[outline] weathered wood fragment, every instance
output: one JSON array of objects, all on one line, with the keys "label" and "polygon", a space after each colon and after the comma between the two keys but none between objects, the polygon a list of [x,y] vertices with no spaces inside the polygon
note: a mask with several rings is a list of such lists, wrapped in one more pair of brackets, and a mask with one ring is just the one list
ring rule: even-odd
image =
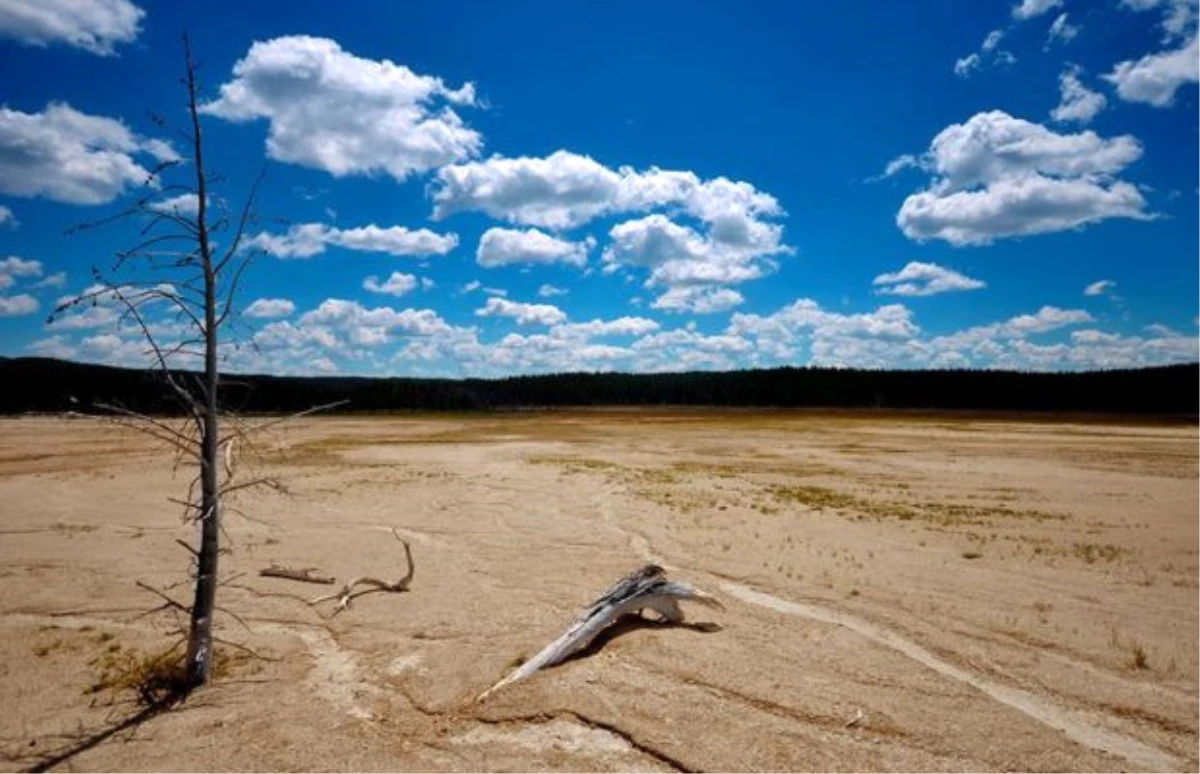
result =
[{"label": "weathered wood fragment", "polygon": [[543,668],[560,663],[571,655],[585,648],[607,627],[627,614],[640,615],[645,608],[655,611],[664,622],[679,623],[684,620],[679,600],[695,601],[719,609],[724,609],[717,599],[685,583],[668,581],[661,566],[649,564],[622,579],[581,613],[560,637],[478,697],[482,700],[501,687],[526,678]]}]

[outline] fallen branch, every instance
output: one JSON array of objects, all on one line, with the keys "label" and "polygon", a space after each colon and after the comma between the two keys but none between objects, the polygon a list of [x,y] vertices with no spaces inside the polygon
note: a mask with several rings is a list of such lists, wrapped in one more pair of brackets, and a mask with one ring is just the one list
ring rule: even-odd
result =
[{"label": "fallen branch", "polygon": [[724,606],[715,598],[685,583],[668,581],[662,568],[653,564],[649,564],[622,579],[580,614],[562,635],[537,654],[479,696],[476,701],[481,701],[499,688],[526,678],[543,668],[555,665],[588,646],[605,628],[627,614],[640,615],[644,609],[654,610],[664,622],[679,623],[683,622],[683,613],[679,606],[679,600],[695,601],[721,610]]},{"label": "fallen branch", "polygon": [[[393,527],[392,534],[404,547],[408,568],[406,574],[398,580],[392,583],[376,578],[368,576],[359,576],[346,583],[339,592],[310,599],[308,604],[314,605],[333,599],[339,600],[332,615],[336,615],[343,610],[347,608],[352,600],[366,594],[384,591],[389,592],[406,592],[414,576],[415,568],[410,547],[407,541],[403,540]],[[354,589],[362,584],[370,588],[355,591]]]},{"label": "fallen branch", "polygon": [[283,567],[273,566],[258,571],[261,577],[276,577],[301,582],[330,585],[335,583],[335,578],[323,575],[313,575],[317,568],[307,568],[299,570]]}]

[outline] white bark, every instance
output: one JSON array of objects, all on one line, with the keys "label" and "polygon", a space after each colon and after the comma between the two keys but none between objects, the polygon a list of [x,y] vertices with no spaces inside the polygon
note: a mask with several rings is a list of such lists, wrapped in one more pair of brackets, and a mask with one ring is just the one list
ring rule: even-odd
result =
[{"label": "white bark", "polygon": [[720,609],[724,608],[717,599],[686,584],[666,580],[664,571],[660,566],[650,564],[623,578],[577,617],[564,633],[537,654],[479,696],[477,700],[482,700],[500,688],[528,677],[543,668],[560,663],[571,655],[586,647],[608,626],[628,614],[640,614],[643,609],[655,610],[665,622],[681,623],[684,617],[678,600],[689,600]]}]

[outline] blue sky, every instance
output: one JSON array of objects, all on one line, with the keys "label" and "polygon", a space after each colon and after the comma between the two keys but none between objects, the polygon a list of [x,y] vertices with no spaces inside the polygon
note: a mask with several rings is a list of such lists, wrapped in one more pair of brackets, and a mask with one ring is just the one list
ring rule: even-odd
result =
[{"label": "blue sky", "polygon": [[[190,202],[141,187],[147,169],[187,148],[149,113],[183,124],[181,30],[189,28],[201,67],[207,159],[217,206],[238,206],[255,175],[266,169],[247,248],[258,253],[238,296],[243,312],[223,349],[228,369],[279,373],[482,376],[569,370],[649,371],[808,364],[868,367],[993,367],[1048,370],[1120,367],[1197,360],[1198,271],[1197,0],[1035,0],[903,3],[451,3],[140,3],[123,0],[0,0],[0,54],[7,77],[0,98],[0,353],[133,365],[148,362],[140,334],[105,300],[46,322],[56,304],[93,286],[92,270],[137,241],[137,223],[125,221],[67,236],[70,226],[112,214],[143,195],[186,215]],[[182,334],[163,309],[148,322],[168,344]]]}]

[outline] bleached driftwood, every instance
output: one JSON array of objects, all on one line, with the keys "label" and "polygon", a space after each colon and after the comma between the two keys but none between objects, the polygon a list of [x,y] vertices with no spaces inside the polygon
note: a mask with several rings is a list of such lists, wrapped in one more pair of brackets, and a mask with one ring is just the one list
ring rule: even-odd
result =
[{"label": "bleached driftwood", "polygon": [[528,677],[543,668],[557,664],[586,647],[608,626],[627,614],[639,615],[645,609],[653,610],[667,623],[681,623],[684,616],[679,605],[680,600],[695,601],[721,610],[724,606],[714,597],[696,589],[687,583],[667,581],[664,569],[657,565],[649,564],[622,579],[581,613],[562,635],[537,654],[479,696],[477,700],[482,700],[500,688]]},{"label": "bleached driftwood", "polygon": [[307,568],[300,570],[272,565],[272,566],[259,571],[259,575],[265,577],[274,577],[301,582],[330,585],[336,582],[335,578],[328,576],[316,574],[317,568]]},{"label": "bleached driftwood", "polygon": [[[341,590],[335,593],[314,598],[308,601],[311,606],[333,599],[338,599],[333,616],[347,608],[352,600],[366,594],[384,591],[389,592],[406,592],[414,576],[415,568],[409,544],[393,528],[392,534],[403,545],[407,563],[407,571],[405,575],[395,582],[389,582],[369,576],[358,576],[346,583]],[[362,585],[369,587],[355,592],[356,587]]]}]

